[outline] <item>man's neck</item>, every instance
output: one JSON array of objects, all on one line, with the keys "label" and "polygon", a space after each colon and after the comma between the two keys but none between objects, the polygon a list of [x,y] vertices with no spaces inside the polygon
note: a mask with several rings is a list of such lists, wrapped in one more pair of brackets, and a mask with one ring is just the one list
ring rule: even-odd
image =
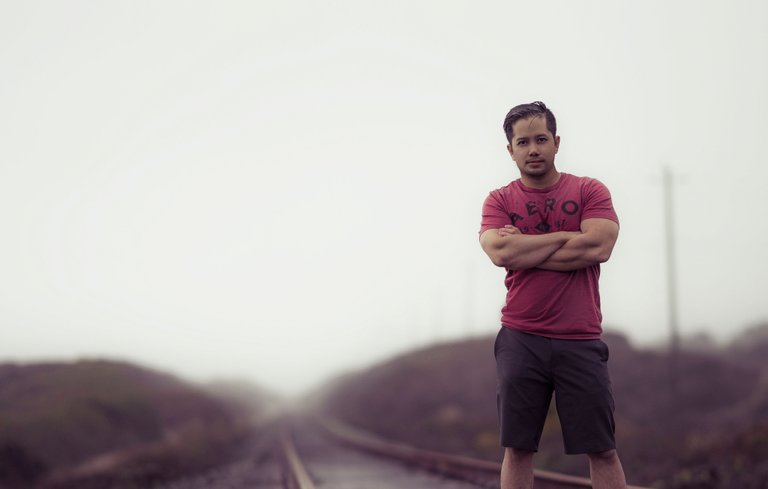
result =
[{"label": "man's neck", "polygon": [[556,184],[559,180],[561,175],[559,171],[555,171],[544,176],[543,174],[541,177],[532,177],[528,175],[521,175],[521,180],[524,185],[528,187],[538,189],[542,189],[550,187]]}]

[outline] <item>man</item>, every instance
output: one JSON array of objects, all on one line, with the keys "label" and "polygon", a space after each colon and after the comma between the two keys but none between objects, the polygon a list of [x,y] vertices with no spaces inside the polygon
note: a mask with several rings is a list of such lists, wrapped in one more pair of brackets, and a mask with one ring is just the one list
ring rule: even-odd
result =
[{"label": "man", "polygon": [[626,487],[624,473],[615,448],[613,411],[614,405],[607,368],[608,348],[600,339],[602,330],[598,281],[601,263],[608,260],[618,235],[618,220],[607,188],[597,180],[559,172],[554,165],[560,142],[553,113],[540,101],[511,108],[503,125],[508,142],[507,148],[520,172],[520,178],[490,193],[483,206],[480,243],[494,264],[506,269],[507,302],[502,310],[502,327],[496,339],[495,350],[499,388],[498,395],[501,443],[505,448],[501,477],[501,489],[529,489],[533,487],[533,455],[537,450],[553,391],[567,454],[584,453],[588,456],[593,487],[597,489],[622,489]]}]

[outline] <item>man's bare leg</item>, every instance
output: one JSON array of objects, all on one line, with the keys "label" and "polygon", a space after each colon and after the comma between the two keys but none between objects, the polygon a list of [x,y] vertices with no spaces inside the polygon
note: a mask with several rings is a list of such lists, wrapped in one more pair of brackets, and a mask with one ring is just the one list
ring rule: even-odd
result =
[{"label": "man's bare leg", "polygon": [[501,489],[533,489],[533,464],[532,464],[534,452],[512,448],[505,448],[504,456],[502,464],[500,485]]},{"label": "man's bare leg", "polygon": [[626,489],[626,482],[624,472],[616,450],[611,450],[603,452],[588,454],[590,466],[590,471],[592,483],[594,489]]}]

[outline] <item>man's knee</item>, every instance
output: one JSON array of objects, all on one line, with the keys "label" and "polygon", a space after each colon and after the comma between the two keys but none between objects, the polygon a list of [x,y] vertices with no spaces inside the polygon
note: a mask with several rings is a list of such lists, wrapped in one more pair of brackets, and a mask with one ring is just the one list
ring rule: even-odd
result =
[{"label": "man's knee", "polygon": [[588,453],[587,455],[591,462],[598,463],[613,463],[618,461],[618,455],[616,449],[612,449],[608,451]]},{"label": "man's knee", "polygon": [[532,459],[535,453],[534,451],[520,449],[509,447],[505,447],[505,457],[512,461],[526,461]]}]

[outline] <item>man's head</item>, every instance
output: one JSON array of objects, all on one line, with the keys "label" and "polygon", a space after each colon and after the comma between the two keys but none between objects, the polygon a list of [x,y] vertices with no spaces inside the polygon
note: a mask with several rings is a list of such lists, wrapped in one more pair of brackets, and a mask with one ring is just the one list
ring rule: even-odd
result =
[{"label": "man's head", "polygon": [[546,125],[554,138],[557,134],[556,133],[557,126],[555,117],[551,110],[547,108],[545,104],[540,101],[530,103],[518,105],[512,108],[507,114],[504,121],[503,128],[507,138],[508,142],[512,142],[514,124],[519,120],[524,119],[528,119],[534,117],[545,117]]},{"label": "man's head", "polygon": [[520,170],[522,182],[530,187],[545,188],[555,183],[559,176],[554,164],[555,156],[559,147],[560,138],[556,134],[556,122],[553,114],[541,101],[517,106],[510,110],[505,119],[504,128],[509,142],[507,149]]}]

